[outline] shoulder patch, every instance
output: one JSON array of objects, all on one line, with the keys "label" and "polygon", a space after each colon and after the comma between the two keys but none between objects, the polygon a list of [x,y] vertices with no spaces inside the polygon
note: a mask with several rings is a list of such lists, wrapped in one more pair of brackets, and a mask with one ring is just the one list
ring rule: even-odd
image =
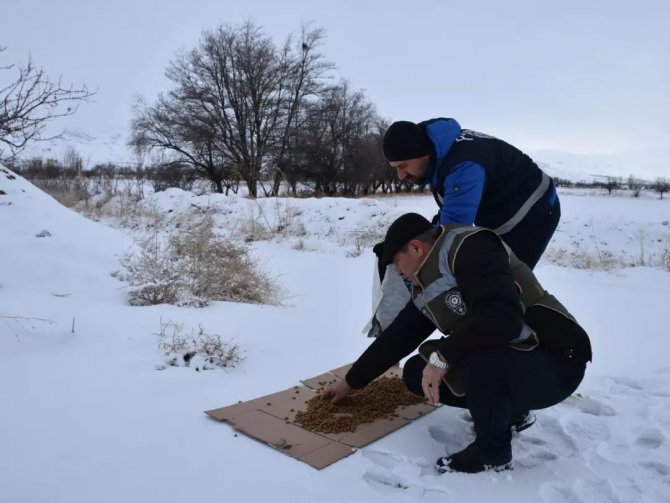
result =
[{"label": "shoulder patch", "polygon": [[467,311],[467,307],[462,297],[461,293],[456,287],[446,292],[445,297],[445,303],[449,309],[455,313],[460,316],[464,316]]}]

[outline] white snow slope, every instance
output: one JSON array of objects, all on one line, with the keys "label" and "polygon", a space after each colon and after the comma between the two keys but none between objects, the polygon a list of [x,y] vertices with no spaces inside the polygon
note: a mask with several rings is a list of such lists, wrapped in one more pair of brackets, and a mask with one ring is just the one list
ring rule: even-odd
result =
[{"label": "white snow slope", "polygon": [[[242,229],[247,213],[265,207],[268,216],[292,214],[290,225],[301,226],[304,238],[274,238],[252,243],[253,253],[288,292],[284,305],[273,307],[218,302],[201,309],[169,306],[133,307],[126,304],[125,285],[110,276],[131,244],[130,234],[89,220],[65,208],[21,178],[0,169],[0,499],[1,503],[242,501],[305,502],[483,501],[510,502],[670,502],[670,314],[670,273],[657,268],[637,267],[597,273],[542,262],[536,271],[544,285],[567,305],[591,335],[595,355],[577,396],[538,414],[538,423],[513,439],[515,470],[498,474],[436,475],[431,466],[437,457],[466,446],[474,435],[461,410],[444,407],[319,472],[208,418],[202,411],[248,399],[294,385],[298,380],[354,360],[369,342],[360,332],[369,315],[372,255],[368,248],[355,257],[357,235],[379,234],[394,217],[410,209],[430,216],[435,210],[431,196],[366,199],[314,199],[253,202],[237,197],[193,196],[177,190],[153,195],[150,202],[160,211],[185,218],[192,204],[213,208],[220,226]],[[639,252],[635,233],[644,228],[644,238],[660,244],[669,238],[670,201],[563,194],[562,195],[564,218],[552,246],[570,248],[574,240],[587,243],[592,233],[634,258]],[[163,361],[156,334],[166,319],[236,340],[246,360],[235,369],[197,372],[187,366],[156,370]],[[52,235],[35,237],[44,229]]]}]

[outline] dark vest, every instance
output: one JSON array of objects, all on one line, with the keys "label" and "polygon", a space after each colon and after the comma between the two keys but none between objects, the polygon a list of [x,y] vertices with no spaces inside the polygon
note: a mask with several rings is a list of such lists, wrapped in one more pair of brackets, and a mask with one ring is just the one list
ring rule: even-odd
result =
[{"label": "dark vest", "polygon": [[[510,271],[519,293],[519,299],[525,315],[525,322],[519,337],[508,343],[511,348],[523,351],[529,351],[541,345],[546,348],[564,353],[566,357],[573,357],[579,351],[579,359],[586,361],[591,359],[590,346],[587,336],[567,309],[553,296],[544,289],[528,266],[519,260],[509,248],[503,243],[510,257]],[[442,333],[448,334],[458,320],[467,314],[467,306],[463,299],[454,276],[454,266],[462,243],[471,236],[480,232],[493,232],[487,228],[455,225],[442,225],[442,232],[428,255],[416,272],[416,277],[420,286],[413,288],[412,294],[413,302],[422,313],[429,318]],[[458,382],[458,373],[451,369],[448,373],[446,383],[457,396],[463,395]],[[427,341],[420,347],[420,352],[425,359],[433,349],[431,341]],[[559,323],[552,318],[559,316]]]},{"label": "dark vest", "polygon": [[515,147],[497,138],[474,131],[464,129],[451,146],[446,156],[437,167],[437,174],[433,179],[432,188],[433,194],[440,208],[449,194],[444,193],[444,184],[447,177],[458,164],[469,161],[481,165],[486,173],[486,181],[480,204],[474,221],[476,225],[493,229],[500,235],[512,229],[513,225],[504,226],[517,215],[525,218],[529,208],[519,213],[528,201],[538,202],[542,197],[549,197],[551,181],[529,157]]}]

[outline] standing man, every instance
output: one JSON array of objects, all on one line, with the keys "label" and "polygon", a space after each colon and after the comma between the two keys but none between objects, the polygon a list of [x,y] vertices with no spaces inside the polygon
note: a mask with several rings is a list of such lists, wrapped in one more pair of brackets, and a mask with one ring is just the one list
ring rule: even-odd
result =
[{"label": "standing man", "polygon": [[[391,166],[396,169],[400,179],[423,185],[430,184],[436,201],[440,209],[433,219],[433,225],[457,224],[482,226],[493,230],[513,251],[519,259],[534,269],[557,227],[560,217],[560,203],[552,180],[529,157],[513,146],[501,140],[485,134],[462,128],[456,120],[449,118],[436,118],[416,124],[408,121],[393,122],[385,134],[383,144],[384,154]],[[392,322],[410,297],[403,283],[392,270],[386,273],[380,263],[374,277],[373,315],[363,331],[374,338]],[[378,244],[374,250],[379,258],[381,248]]]},{"label": "standing man", "polygon": [[560,218],[560,205],[556,190],[550,177],[539,168],[529,157],[513,146],[499,139],[471,130],[463,129],[455,119],[438,118],[416,124],[408,121],[394,122],[385,133],[383,145],[384,153],[391,166],[396,169],[400,179],[424,185],[429,183],[440,209],[432,224],[452,224],[477,225],[494,230],[522,261],[533,269],[539,260],[556,228]]},{"label": "standing man", "polygon": [[[363,387],[419,347],[419,355],[409,358],[403,369],[403,378],[409,390],[427,398],[429,402],[469,409],[474,422],[476,440],[459,452],[437,459],[437,471],[475,472],[510,469],[512,460],[511,432],[517,417],[526,415],[529,410],[546,408],[561,402],[575,391],[583,378],[587,361],[591,361],[591,346],[588,336],[564,306],[540,285],[530,268],[505,247],[497,234],[486,228],[445,224],[435,229],[427,219],[413,212],[399,217],[388,229],[383,246],[382,264],[392,264],[398,274],[412,285],[411,299],[394,320],[356,361],[343,379],[327,388],[323,394],[337,403],[354,389]],[[423,342],[436,328],[445,335],[441,338]]]}]

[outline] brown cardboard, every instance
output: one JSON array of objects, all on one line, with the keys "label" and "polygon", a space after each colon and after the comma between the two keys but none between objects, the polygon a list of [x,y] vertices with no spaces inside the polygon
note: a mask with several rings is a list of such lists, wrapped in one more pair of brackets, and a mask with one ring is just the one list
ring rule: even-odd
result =
[{"label": "brown cardboard", "polygon": [[433,411],[437,407],[426,403],[422,404],[418,404],[407,406],[401,406],[396,412],[401,417],[410,421],[417,419]]},{"label": "brown cardboard", "polygon": [[304,410],[307,408],[306,402],[317,394],[315,391],[304,387],[296,388],[298,387],[289,389],[277,394],[273,401],[261,402],[259,409],[280,419],[294,422],[297,411]]},{"label": "brown cardboard", "polygon": [[329,372],[310,378],[299,381],[306,386],[314,390],[326,387],[329,384],[336,381],[338,378],[333,374]]},{"label": "brown cardboard", "polygon": [[[353,364],[349,364],[311,378],[299,381],[306,386],[315,390],[327,387],[330,384],[344,378]],[[387,370],[382,376],[389,377],[402,377],[402,369],[396,365]]]},{"label": "brown cardboard", "polygon": [[212,410],[206,411],[207,414],[220,421],[230,421],[237,415],[257,409],[263,404],[277,400],[278,397],[285,393],[282,391],[244,402],[240,402],[236,404]]},{"label": "brown cardboard", "polygon": [[[306,409],[306,402],[317,394],[317,390],[324,387],[321,382],[328,383],[344,377],[352,365],[345,365],[326,373],[301,381],[306,386],[296,386],[251,400],[216,409],[205,412],[213,418],[230,423],[239,431],[316,468],[321,469],[347,456],[356,450],[408,424],[412,421],[433,411],[436,407],[425,404],[398,407],[392,416],[361,425],[353,432],[330,434],[311,432],[294,423],[296,412]],[[401,369],[395,366],[383,375],[390,377],[401,377]]]},{"label": "brown cardboard", "polygon": [[357,451],[356,449],[345,444],[338,442],[332,442],[302,457],[300,460],[318,469],[321,469]]},{"label": "brown cardboard", "polygon": [[380,419],[373,422],[360,425],[354,433],[349,433],[341,439],[341,442],[350,446],[360,448],[410,423],[411,421],[397,417],[399,418],[392,418]]},{"label": "brown cardboard", "polygon": [[330,373],[338,377],[339,378],[343,379],[348,371],[352,366],[352,364],[348,364],[341,367],[339,367],[330,371]]},{"label": "brown cardboard", "polygon": [[281,420],[260,410],[256,410],[236,416],[235,425],[239,431],[265,442],[271,446],[294,457],[299,458],[331,443],[330,439]]}]

